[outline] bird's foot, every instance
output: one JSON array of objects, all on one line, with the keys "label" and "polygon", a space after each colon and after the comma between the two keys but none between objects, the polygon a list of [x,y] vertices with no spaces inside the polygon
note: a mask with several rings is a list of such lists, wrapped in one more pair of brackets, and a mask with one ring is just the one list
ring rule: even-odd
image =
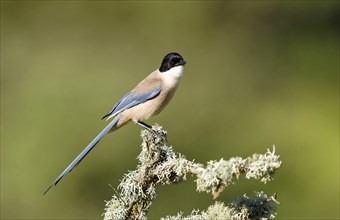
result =
[{"label": "bird's foot", "polygon": [[163,141],[167,142],[167,136],[166,132],[165,132],[161,130],[156,130],[152,129],[152,131],[151,129],[152,133]]}]

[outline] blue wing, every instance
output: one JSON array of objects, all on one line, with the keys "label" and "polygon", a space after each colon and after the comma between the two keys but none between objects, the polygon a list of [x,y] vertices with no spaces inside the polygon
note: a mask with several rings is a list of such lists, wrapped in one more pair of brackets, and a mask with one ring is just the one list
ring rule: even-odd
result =
[{"label": "blue wing", "polygon": [[110,130],[118,121],[119,119],[119,117],[117,117],[105,127],[92,141],[69,165],[56,179],[47,189],[44,193],[44,195],[48,192],[50,188],[54,186],[65,176],[83,160],[83,159],[96,145]]},{"label": "blue wing", "polygon": [[143,103],[151,99],[152,99],[160,94],[161,90],[160,88],[157,88],[148,93],[140,94],[129,93],[119,100],[102,119],[108,117],[107,120],[112,117],[113,117],[121,112],[125,110],[141,103]]}]

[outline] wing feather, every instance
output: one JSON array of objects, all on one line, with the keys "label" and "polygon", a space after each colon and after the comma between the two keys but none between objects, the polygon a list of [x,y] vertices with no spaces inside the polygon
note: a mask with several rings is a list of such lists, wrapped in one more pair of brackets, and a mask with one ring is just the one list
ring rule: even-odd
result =
[{"label": "wing feather", "polygon": [[147,101],[154,98],[159,95],[161,91],[160,87],[157,88],[152,90],[152,91],[145,93],[138,94],[134,93],[129,93],[127,94],[118,101],[102,119],[107,118],[106,120],[117,115],[118,114],[123,111],[139,104]]}]

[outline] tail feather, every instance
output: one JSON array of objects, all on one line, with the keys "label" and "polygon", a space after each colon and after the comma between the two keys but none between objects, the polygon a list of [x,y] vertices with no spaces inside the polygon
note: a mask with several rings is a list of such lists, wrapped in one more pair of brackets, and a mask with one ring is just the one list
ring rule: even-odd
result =
[{"label": "tail feather", "polygon": [[117,116],[95,137],[92,141],[69,165],[56,179],[45,191],[43,194],[45,195],[53,186],[57,185],[58,182],[80,163],[84,158],[96,145],[110,130],[112,127],[116,125],[119,119],[119,116]]}]

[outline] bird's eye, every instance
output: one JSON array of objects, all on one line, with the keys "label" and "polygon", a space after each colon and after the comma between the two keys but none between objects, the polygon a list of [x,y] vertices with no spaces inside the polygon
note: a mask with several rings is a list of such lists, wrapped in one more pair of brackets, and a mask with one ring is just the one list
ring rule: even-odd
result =
[{"label": "bird's eye", "polygon": [[173,59],[171,63],[172,63],[173,67],[174,66],[179,62],[179,59],[177,58],[175,59]]}]

